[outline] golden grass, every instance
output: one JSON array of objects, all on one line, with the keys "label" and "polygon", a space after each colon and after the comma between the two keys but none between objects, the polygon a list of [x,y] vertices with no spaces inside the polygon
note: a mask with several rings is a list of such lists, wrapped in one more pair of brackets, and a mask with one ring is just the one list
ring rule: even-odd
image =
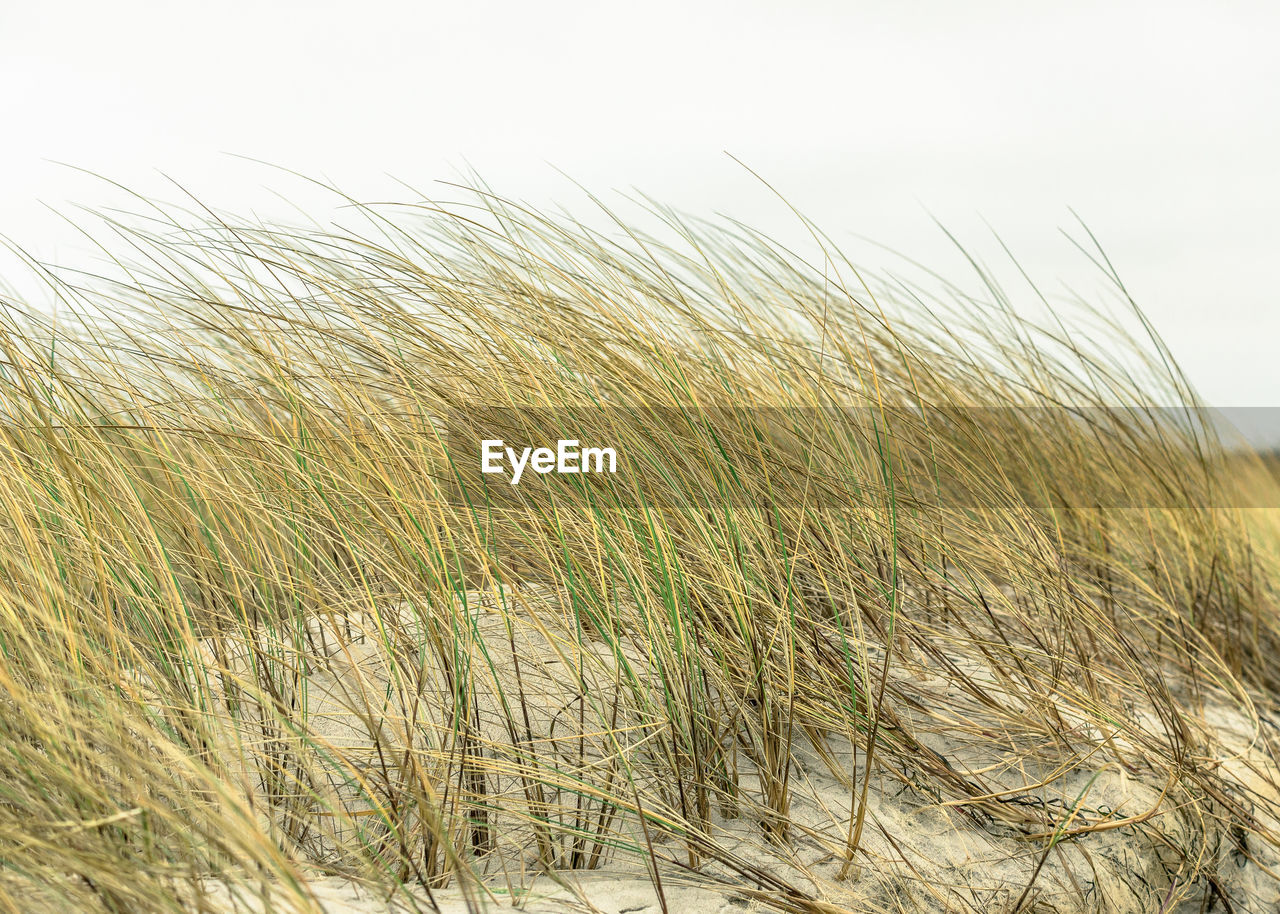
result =
[{"label": "golden grass", "polygon": [[[620,230],[620,241],[476,191],[465,207],[364,208],[371,232],[291,230],[155,208],[148,220],[111,221],[111,276],[53,276],[58,321],[7,301],[0,342],[0,901],[5,910],[188,910],[210,876],[260,894],[269,882],[306,900],[305,875],[320,872],[428,889],[522,884],[532,872],[638,866],[656,881],[693,877],[789,911],[962,909],[965,896],[989,910],[1103,910],[1124,892],[1105,888],[1089,848],[1135,847],[1145,885],[1121,899],[1135,911],[1217,898],[1249,911],[1222,862],[1266,870],[1279,843],[1273,718],[1280,657],[1274,586],[1276,528],[1245,515],[1239,468],[1196,420],[1194,395],[1157,338],[1115,344],[1120,328],[1091,313],[1091,334],[1019,317],[1004,290],[988,279],[985,299],[863,276],[832,249],[816,267],[740,226],[693,226],[665,210],[667,242]],[[527,438],[560,426],[620,451],[621,472],[597,485],[532,479],[517,490],[477,490],[468,436]],[[964,879],[886,821],[891,784],[901,804],[1025,850]],[[1251,727],[1244,749],[1227,751],[1216,717],[1229,708]],[[1095,799],[1130,783],[1146,785],[1116,807]],[[1254,494],[1276,479],[1253,472]]]}]

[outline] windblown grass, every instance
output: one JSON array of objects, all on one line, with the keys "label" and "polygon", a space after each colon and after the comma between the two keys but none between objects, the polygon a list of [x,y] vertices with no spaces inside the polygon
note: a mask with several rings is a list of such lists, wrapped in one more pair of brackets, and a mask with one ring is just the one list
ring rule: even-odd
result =
[{"label": "windblown grass", "polygon": [[[1243,911],[1280,858],[1274,696],[1280,677],[1273,545],[1247,524],[1235,466],[1196,415],[1197,400],[1157,337],[1117,345],[1123,328],[1100,317],[1031,323],[984,270],[984,299],[945,285],[865,278],[833,249],[815,266],[741,226],[694,225],[663,209],[664,242],[618,226],[623,240],[477,192],[466,206],[363,209],[372,231],[296,231],[155,207],[148,217],[109,222],[111,275],[49,275],[58,321],[9,300],[0,334],[0,906],[7,910],[192,910],[210,877],[265,897],[267,884],[306,903],[306,879],[320,872],[431,891],[459,886],[480,905],[495,885],[518,891],[536,872],[633,867],[657,883],[695,879],[784,910],[1166,910],[1216,899]],[[622,454],[620,473],[604,482],[481,489],[465,469],[469,436],[523,438],[561,426]],[[969,869],[941,861],[951,832],[993,842]],[[1229,713],[1244,741],[1233,748],[1221,722]],[[1123,301],[1125,292],[1100,252],[1092,253]]]}]

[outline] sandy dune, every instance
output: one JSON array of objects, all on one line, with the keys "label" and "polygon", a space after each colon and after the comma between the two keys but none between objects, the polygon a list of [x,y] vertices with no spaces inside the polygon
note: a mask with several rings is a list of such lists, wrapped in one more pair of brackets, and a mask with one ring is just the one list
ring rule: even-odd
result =
[{"label": "sandy dune", "polygon": [[[1262,867],[1279,868],[1280,858],[1268,847],[1238,845],[1167,803],[1158,816],[1158,841],[1145,826],[1165,787],[1141,769],[1085,762],[1062,775],[1050,759],[1009,758],[997,740],[977,741],[930,730],[927,709],[902,724],[915,729],[921,745],[961,776],[1009,799],[1011,819],[1022,808],[1058,808],[1068,825],[1112,819],[1115,826],[1060,843],[1050,855],[1006,823],[914,786],[912,770],[882,771],[869,785],[869,822],[860,864],[848,871],[841,856],[855,797],[848,774],[859,764],[847,740],[798,734],[792,749],[792,820],[799,827],[785,853],[761,837],[760,777],[747,757],[739,760],[741,803],[714,812],[704,832],[722,852],[775,875],[807,902],[837,906],[901,897],[941,908],[977,899],[985,906],[1012,905],[1035,873],[1037,911],[1078,910],[1081,896],[1098,912],[1158,911],[1176,883],[1179,853],[1216,855],[1219,883],[1259,914],[1280,907],[1280,891]],[[524,912],[591,910],[621,914],[662,910],[651,879],[633,860],[605,854],[596,869],[560,873],[561,887],[541,870],[529,798],[512,777],[522,740],[561,763],[587,782],[604,775],[591,769],[618,749],[616,732],[644,733],[650,712],[631,689],[617,707],[588,706],[581,714],[565,714],[588,696],[618,695],[619,657],[600,642],[577,642],[551,595],[530,590],[517,613],[500,613],[492,599],[475,595],[449,624],[468,623],[475,662],[471,739],[484,751],[488,769],[473,786],[488,796],[487,826],[497,840],[467,861],[488,889],[478,900],[498,909],[511,904],[513,887]],[[421,778],[441,777],[457,736],[444,711],[452,701],[443,665],[423,648],[424,627],[433,624],[404,607],[381,614],[311,620],[305,649],[306,719],[310,734],[333,758],[308,773],[321,802],[300,810],[319,823],[297,838],[295,852],[326,866],[346,864],[361,817],[402,790],[382,759],[414,747]],[[249,725],[253,651],[242,637],[228,636],[202,644],[224,736],[226,755],[250,760],[265,750]],[[1253,813],[1275,828],[1274,766],[1256,746],[1254,727],[1243,710],[1221,703],[1205,709],[1204,745],[1216,753],[1222,769],[1257,791]],[[417,889],[391,901],[340,879],[316,876],[308,887],[327,912],[364,914],[413,908],[465,911],[468,905],[456,882],[429,895]],[[666,874],[663,887],[669,911],[740,912],[756,904],[732,891],[735,875],[721,863],[702,862],[709,885],[686,886],[676,874]],[[930,701],[962,702],[954,681],[905,662],[895,669],[895,685],[928,709]],[[265,829],[280,832],[279,811],[264,803],[251,761],[232,775],[245,787]],[[519,688],[524,696],[525,734],[513,734],[506,705]],[[215,910],[262,910],[235,905],[225,885],[212,885],[210,899]],[[632,672],[649,669],[641,645],[631,645],[626,660]],[[1110,737],[1121,757],[1141,751],[1119,730]],[[571,809],[568,793],[542,796],[545,808]],[[613,825],[619,840],[642,840],[633,823]],[[1089,726],[1065,707],[1060,709],[1066,728]],[[637,762],[636,781],[643,791],[650,777]],[[229,696],[240,695],[237,718],[228,715]],[[970,662],[966,676],[982,678],[986,671]],[[678,856],[669,840],[656,846]]]}]

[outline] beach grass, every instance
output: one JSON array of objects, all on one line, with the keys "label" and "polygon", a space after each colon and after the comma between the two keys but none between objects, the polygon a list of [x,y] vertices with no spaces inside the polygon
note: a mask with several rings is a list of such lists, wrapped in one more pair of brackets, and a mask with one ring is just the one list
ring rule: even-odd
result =
[{"label": "beach grass", "polygon": [[[1280,874],[1275,698],[1280,672],[1274,511],[1276,479],[1256,455],[1226,452],[1175,362],[1085,230],[1082,246],[1118,311],[1050,301],[1011,261],[1009,289],[975,261],[977,292],[929,275],[869,276],[817,231],[814,263],[740,224],[697,222],[650,203],[648,235],[620,218],[607,232],[475,190],[457,205],[354,206],[363,229],[289,228],[140,200],[137,215],[100,217],[103,269],[92,274],[43,268],[56,311],[4,300],[0,358],[0,910],[210,911],[209,884],[313,907],[309,879],[357,879],[429,910],[437,892],[478,907],[521,893],[537,875],[602,870],[651,880],[663,909],[671,886],[692,882],[777,911],[1176,911],[1214,904],[1243,912]],[[475,442],[570,436],[618,451],[619,471],[599,478],[530,475],[518,486],[477,472]]]}]

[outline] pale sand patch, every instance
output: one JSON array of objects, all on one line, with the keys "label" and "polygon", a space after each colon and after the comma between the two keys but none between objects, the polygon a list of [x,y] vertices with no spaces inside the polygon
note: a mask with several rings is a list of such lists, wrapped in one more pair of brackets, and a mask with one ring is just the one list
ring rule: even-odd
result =
[{"label": "pale sand patch", "polygon": [[[522,911],[595,910],[628,914],[661,910],[650,878],[630,859],[606,856],[599,869],[558,874],[580,888],[579,898],[540,872],[536,836],[529,824],[531,799],[504,767],[523,750],[512,738],[512,696],[524,691],[515,740],[594,783],[604,779],[593,767],[623,748],[636,762],[635,778],[643,796],[661,786],[642,762],[645,735],[666,722],[654,719],[652,660],[643,644],[580,638],[554,595],[533,591],[519,595],[519,612],[500,613],[492,598],[472,594],[464,611],[433,620],[410,608],[312,619],[300,650],[308,732],[332,757],[308,774],[317,797],[295,810],[313,821],[293,850],[319,864],[349,864],[355,823],[378,802],[390,802],[403,784],[387,779],[386,755],[413,751],[421,779],[443,779],[458,737],[444,711],[455,699],[443,661],[426,647],[432,625],[464,626],[458,639],[471,663],[473,737],[491,760],[482,781],[495,846],[467,857],[500,908],[510,904],[509,885],[529,890],[521,899]],[[1237,911],[1260,914],[1280,909],[1280,884],[1265,870],[1280,870],[1280,855],[1255,837],[1243,844],[1173,803],[1145,824],[1158,828],[1118,827],[1066,841],[1041,862],[1043,844],[980,811],[949,804],[910,769],[880,772],[870,783],[867,827],[857,867],[846,873],[841,853],[856,799],[848,774],[861,764],[846,739],[798,734],[792,747],[792,846],[783,853],[763,840],[760,776],[748,758],[738,759],[739,801],[734,810],[714,809],[704,833],[723,853],[776,876],[810,899],[869,910],[891,898],[929,910],[997,909],[1014,903],[1036,870],[1037,912],[1141,912],[1161,910],[1187,854],[1203,856]],[[1109,762],[1083,766],[1058,777],[1050,758],[1021,755],[1011,764],[1007,742],[963,738],[945,728],[930,729],[930,702],[964,703],[954,680],[908,663],[894,668],[895,685],[916,694],[925,712],[903,718],[923,747],[962,777],[1008,794],[1011,812],[1031,807],[1065,817],[1077,803],[1091,821],[1139,816],[1161,800],[1161,779]],[[1237,796],[1264,827],[1275,828],[1277,768],[1254,738],[1253,720],[1241,709],[1218,701],[1204,710],[1204,747],[1242,789]],[[230,757],[251,758],[265,749],[242,708],[238,722],[227,713],[227,698],[252,683],[251,646],[240,636],[202,643],[202,661],[221,672],[208,682],[225,739],[220,748]],[[722,864],[703,860],[703,872],[726,888],[683,886],[671,876],[663,883],[671,912],[737,912],[750,903],[730,896],[734,874]],[[335,878],[316,878],[308,884],[326,911],[357,914],[396,910],[374,893]],[[250,764],[231,773],[259,812],[262,828],[280,837],[281,815],[266,804]],[[1091,720],[1058,701],[1062,725],[1089,742],[1101,738]],[[433,896],[444,912],[467,910],[457,887],[437,890]],[[633,822],[613,822],[613,837],[638,844],[642,838]],[[1217,891],[1206,884],[1174,912],[1191,911]],[[990,677],[974,660],[954,659],[972,681]],[[1136,756],[1137,748],[1122,731],[1110,739],[1121,754]],[[553,789],[539,801],[568,809],[571,795]],[[640,680],[612,707],[623,672]],[[213,886],[225,910],[232,910],[225,886]],[[674,841],[657,839],[658,848],[673,854]],[[357,817],[344,819],[325,813],[328,807]],[[610,725],[625,735],[604,736]]]},{"label": "pale sand patch", "polygon": [[[561,888],[548,879],[538,881],[514,898],[504,890],[480,901],[486,911],[518,910],[524,914],[555,914],[573,912],[593,914],[660,914],[663,908],[653,884],[641,876],[602,873],[562,874],[567,886]],[[383,894],[337,878],[319,878],[308,881],[307,889],[326,914],[404,914],[435,910],[433,902],[442,914],[469,914],[467,902],[457,889],[436,890],[430,897],[420,889],[405,892],[412,897],[388,898]],[[671,883],[663,885],[663,894],[670,914],[749,914],[766,910],[760,903],[729,895],[717,889]],[[210,884],[206,901],[214,910],[228,914],[265,914],[266,906],[257,898],[234,900],[226,885]],[[279,891],[272,898],[276,914],[300,914],[306,908],[295,905]]]}]

